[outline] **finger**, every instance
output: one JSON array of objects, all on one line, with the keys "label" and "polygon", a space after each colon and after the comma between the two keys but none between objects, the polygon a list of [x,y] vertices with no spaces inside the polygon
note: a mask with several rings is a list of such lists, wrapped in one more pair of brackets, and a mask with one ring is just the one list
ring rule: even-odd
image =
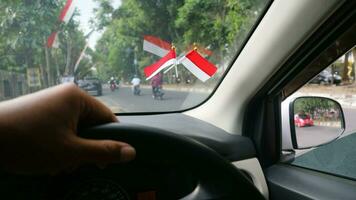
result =
[{"label": "finger", "polygon": [[80,161],[87,163],[94,163],[98,165],[105,165],[109,163],[117,163],[128,162],[134,159],[136,155],[136,151],[133,147],[126,143],[116,141],[108,140],[93,140],[89,139],[77,138],[75,143],[76,146],[80,148]]}]

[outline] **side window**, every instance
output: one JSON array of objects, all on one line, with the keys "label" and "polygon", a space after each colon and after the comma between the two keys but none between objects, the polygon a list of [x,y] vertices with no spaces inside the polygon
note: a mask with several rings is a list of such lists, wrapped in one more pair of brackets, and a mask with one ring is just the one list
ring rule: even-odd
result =
[{"label": "side window", "polygon": [[[287,109],[292,107],[295,109],[292,117],[288,116],[290,125],[290,132],[289,136],[293,143],[293,147],[296,153],[295,160],[290,164],[327,173],[352,179],[356,179],[356,96],[355,67],[356,49],[355,47],[338,59],[312,79],[305,85],[292,95],[289,99],[301,99],[297,102],[296,100],[288,102]],[[308,147],[295,149],[295,141],[303,141]],[[314,102],[305,99],[315,96],[327,98],[312,98]],[[285,129],[283,129],[283,143],[287,134],[285,134]],[[344,121],[342,118],[340,105],[344,114]],[[287,102],[283,102],[282,110],[286,108],[283,104]],[[282,119],[284,117],[282,112]]]}]

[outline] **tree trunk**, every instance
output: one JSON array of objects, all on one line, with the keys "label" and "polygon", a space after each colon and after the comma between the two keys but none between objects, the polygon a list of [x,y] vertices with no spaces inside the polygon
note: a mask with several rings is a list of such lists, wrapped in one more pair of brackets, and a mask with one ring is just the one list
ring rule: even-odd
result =
[{"label": "tree trunk", "polygon": [[343,74],[342,79],[344,82],[348,82],[349,81],[348,72],[348,63],[349,55],[350,55],[348,51],[344,56],[344,63]]},{"label": "tree trunk", "polygon": [[56,78],[54,80],[56,85],[57,84],[59,83],[60,73],[58,59],[58,50],[54,50],[56,51],[52,51],[54,60],[55,65],[54,63],[56,70]]},{"label": "tree trunk", "polygon": [[71,63],[71,51],[72,47],[71,46],[71,42],[69,37],[68,35],[67,44],[67,52],[66,65],[64,73],[64,75],[69,75],[71,70],[70,71]]},{"label": "tree trunk", "polygon": [[50,54],[49,56],[50,51],[48,47],[47,46],[43,47],[45,48],[45,54],[46,66],[47,74],[48,86],[52,86],[53,84],[51,69],[50,64]]}]

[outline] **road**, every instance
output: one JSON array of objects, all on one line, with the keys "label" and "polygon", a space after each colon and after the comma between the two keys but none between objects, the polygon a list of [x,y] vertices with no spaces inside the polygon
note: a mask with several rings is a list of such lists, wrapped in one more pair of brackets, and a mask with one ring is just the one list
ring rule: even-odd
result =
[{"label": "road", "polygon": [[309,127],[302,127],[300,128],[296,127],[296,133],[298,144],[301,147],[306,147],[315,146],[324,143],[328,142],[334,139],[342,132],[341,128],[330,127],[322,126],[313,126]]},{"label": "road", "polygon": [[131,87],[121,87],[113,92],[108,89],[103,89],[103,96],[95,97],[108,106],[115,112],[123,113],[124,112],[151,112],[170,111],[174,111],[189,108],[198,104],[202,102],[206,98],[208,94],[198,92],[194,93],[179,91],[174,91],[164,90],[163,100],[154,100],[152,97],[152,92],[150,88],[141,88],[141,95],[137,96],[133,95]]}]

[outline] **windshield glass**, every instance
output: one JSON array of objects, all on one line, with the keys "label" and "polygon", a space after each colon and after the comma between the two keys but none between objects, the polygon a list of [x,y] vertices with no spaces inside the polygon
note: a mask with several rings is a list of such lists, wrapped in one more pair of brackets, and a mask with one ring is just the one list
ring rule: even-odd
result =
[{"label": "windshield glass", "polygon": [[101,101],[115,112],[158,112],[188,109],[201,103],[210,95],[235,57],[249,33],[267,5],[268,0],[166,0],[55,0],[51,1],[43,0],[36,1],[2,0],[0,4],[0,101],[7,100],[59,84],[71,82]]}]

